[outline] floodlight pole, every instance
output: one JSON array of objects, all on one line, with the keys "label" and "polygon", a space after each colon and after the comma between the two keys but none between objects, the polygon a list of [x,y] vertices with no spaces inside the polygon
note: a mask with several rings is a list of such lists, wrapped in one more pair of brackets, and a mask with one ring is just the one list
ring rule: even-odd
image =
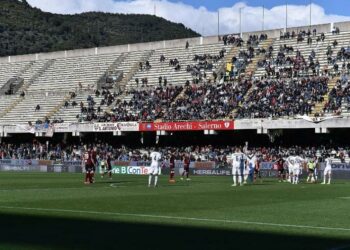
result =
[{"label": "floodlight pole", "polygon": [[311,30],[312,22],[312,0],[310,0],[310,28]]},{"label": "floodlight pole", "polygon": [[262,31],[264,31],[264,17],[265,19],[264,10],[264,4],[262,7]]},{"label": "floodlight pole", "polygon": [[288,8],[287,1],[285,7],[286,12],[285,17],[286,17],[285,20],[285,32],[287,32],[288,22]]},{"label": "floodlight pole", "polygon": [[241,18],[241,14],[243,7],[242,7],[240,8],[239,9],[239,29],[240,37],[242,37],[242,27],[241,26],[242,22]]},{"label": "floodlight pole", "polygon": [[219,41],[220,35],[220,11],[218,8],[217,17],[217,26],[218,24],[217,31],[218,39]]}]

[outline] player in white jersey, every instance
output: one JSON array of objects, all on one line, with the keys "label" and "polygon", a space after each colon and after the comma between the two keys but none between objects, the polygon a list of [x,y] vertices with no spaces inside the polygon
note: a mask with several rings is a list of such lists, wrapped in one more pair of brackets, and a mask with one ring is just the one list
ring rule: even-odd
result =
[{"label": "player in white jersey", "polygon": [[326,181],[328,175],[328,180],[327,184],[330,184],[331,183],[331,179],[332,165],[331,167],[333,159],[332,158],[328,156],[325,160],[326,166],[324,170],[324,175],[323,182],[320,184],[326,184]]},{"label": "player in white jersey", "polygon": [[305,161],[304,159],[299,156],[296,156],[295,158],[295,162],[293,172],[294,181],[293,184],[298,184],[299,182],[299,177],[302,173],[303,165]]},{"label": "player in white jersey", "polygon": [[161,154],[158,152],[153,152],[150,154],[151,162],[150,170],[149,172],[148,187],[150,187],[152,182],[152,178],[154,175],[154,187],[158,186],[157,185],[158,179],[158,175],[162,174],[161,173],[161,167],[160,163],[161,159]]},{"label": "player in white jersey", "polygon": [[244,169],[244,184],[247,184],[248,177],[250,177],[251,182],[253,182],[253,175],[257,159],[257,158],[254,152],[246,152],[249,153],[245,156],[247,156],[247,160],[248,164],[247,163]]},{"label": "player in white jersey", "polygon": [[232,169],[233,181],[233,185],[231,186],[237,186],[237,180],[239,185],[242,185],[242,171],[244,168],[246,164],[247,158],[245,154],[240,151],[242,150],[238,149],[237,148],[236,152],[231,155],[232,163]]},{"label": "player in white jersey", "polygon": [[293,176],[293,172],[295,160],[295,157],[294,156],[290,156],[286,158],[286,160],[288,171],[288,180],[291,184],[292,182]]},{"label": "player in white jersey", "polygon": [[287,159],[288,166],[289,172],[289,179],[292,184],[298,184],[299,180],[299,176],[301,172],[302,165],[304,161],[300,156],[289,156]]}]

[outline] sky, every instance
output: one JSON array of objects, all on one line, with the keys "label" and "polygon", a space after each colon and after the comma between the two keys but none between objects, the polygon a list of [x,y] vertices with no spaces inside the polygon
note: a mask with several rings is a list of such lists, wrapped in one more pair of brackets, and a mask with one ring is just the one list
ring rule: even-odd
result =
[{"label": "sky", "polygon": [[181,23],[190,28],[205,36],[212,35],[216,35],[218,31],[218,12],[220,19],[219,26],[220,34],[235,33],[239,31],[240,24],[239,11],[241,8],[241,22],[242,32],[257,31],[264,29],[285,28],[286,9],[285,4],[287,3],[288,17],[287,21],[289,27],[298,26],[309,25],[310,21],[310,2],[311,4],[311,20],[312,24],[316,24],[343,21],[350,21],[350,16],[348,12],[350,8],[350,0],[247,0],[243,1],[231,0],[120,0],[27,0],[27,2],[33,6],[48,12],[63,14],[72,14],[93,11],[99,11],[115,13],[154,14],[176,23]]}]

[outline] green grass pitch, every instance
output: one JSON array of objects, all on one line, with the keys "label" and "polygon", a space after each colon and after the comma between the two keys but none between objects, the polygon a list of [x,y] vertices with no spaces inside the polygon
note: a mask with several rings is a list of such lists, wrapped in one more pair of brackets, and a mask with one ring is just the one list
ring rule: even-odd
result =
[{"label": "green grass pitch", "polygon": [[279,183],[271,178],[260,183],[238,187],[231,187],[232,177],[201,177],[193,176],[192,181],[178,181],[174,184],[167,184],[168,176],[161,176],[159,188],[147,188],[147,176],[114,176],[112,180],[96,178],[96,184],[84,186],[82,174],[54,173],[7,173],[1,172],[0,180],[0,249],[171,249],[335,249],[350,249],[350,182],[338,180],[331,185]]}]

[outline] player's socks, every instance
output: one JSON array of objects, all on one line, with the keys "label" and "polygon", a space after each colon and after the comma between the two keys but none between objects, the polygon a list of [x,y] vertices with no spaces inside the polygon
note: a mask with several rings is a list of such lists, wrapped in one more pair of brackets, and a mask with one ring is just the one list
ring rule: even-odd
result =
[{"label": "player's socks", "polygon": [[236,177],[237,176],[233,175],[233,185],[231,186],[236,186]]},{"label": "player's socks", "polygon": [[94,176],[91,172],[89,175],[89,179],[90,183],[93,183],[94,181]]},{"label": "player's socks", "polygon": [[331,184],[331,177],[329,177],[328,182],[327,184]]},{"label": "player's socks", "polygon": [[86,185],[89,181],[89,174],[90,173],[86,172],[85,177],[85,183]]},{"label": "player's socks", "polygon": [[326,178],[327,180],[326,175],[324,175],[324,178],[322,184],[325,184],[326,182]]},{"label": "player's socks", "polygon": [[299,180],[299,177],[297,175],[295,178],[295,184],[298,184]]},{"label": "player's socks", "polygon": [[238,180],[239,185],[242,185],[242,177],[240,176],[239,175]]},{"label": "player's socks", "polygon": [[156,174],[154,184],[155,188],[157,185],[158,180],[158,176]]},{"label": "player's socks", "polygon": [[148,184],[149,187],[151,184],[152,179],[152,175],[149,175]]},{"label": "player's socks", "polygon": [[248,175],[244,175],[244,184],[247,184]]}]

